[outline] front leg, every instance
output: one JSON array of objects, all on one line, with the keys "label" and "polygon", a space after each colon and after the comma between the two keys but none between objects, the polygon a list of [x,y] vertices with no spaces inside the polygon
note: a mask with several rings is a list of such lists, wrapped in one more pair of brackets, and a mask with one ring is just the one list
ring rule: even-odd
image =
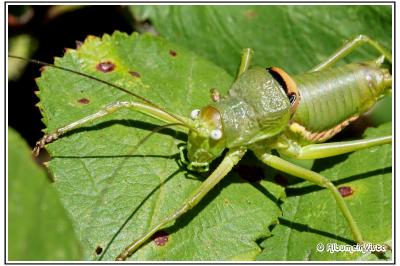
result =
[{"label": "front leg", "polygon": [[160,222],[154,226],[148,231],[138,239],[125,248],[121,254],[117,256],[116,260],[121,261],[126,260],[130,256],[142,245],[158,231],[177,219],[189,210],[198,204],[205,195],[229,173],[234,166],[238,163],[245,153],[247,149],[241,148],[233,149],[229,151],[220,164],[208,178],[194,191],[192,195],[183,202],[182,205],[167,217],[166,217]]}]

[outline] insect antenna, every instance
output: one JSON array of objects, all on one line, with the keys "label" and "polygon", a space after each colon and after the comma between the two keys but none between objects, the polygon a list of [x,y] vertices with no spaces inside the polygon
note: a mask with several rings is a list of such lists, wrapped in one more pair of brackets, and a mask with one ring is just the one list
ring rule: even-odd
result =
[{"label": "insect antenna", "polygon": [[169,123],[171,124],[167,124],[160,126],[159,126],[155,128],[147,135],[140,140],[135,146],[133,150],[127,155],[131,155],[134,152],[142,145],[154,134],[164,129],[181,125],[184,125],[180,123]]},{"label": "insect antenna", "polygon": [[8,55],[9,58],[13,58],[44,66],[52,67],[53,68],[58,69],[72,73],[104,84],[119,90],[125,93],[135,97],[140,100],[164,112],[182,123],[180,125],[190,128],[191,128],[186,121],[172,113],[166,110],[160,106],[147,99],[144,97],[130,91],[120,86],[113,83],[78,71],[68,68],[41,61],[40,60],[30,59],[18,56],[12,55]]},{"label": "insect antenna", "polygon": [[[180,123],[169,123],[171,124],[167,124],[155,127],[153,130],[144,137],[126,154],[126,158],[122,161],[120,163],[116,168],[116,169],[112,175],[113,178],[117,172],[121,169],[127,158],[139,149],[150,137],[166,128],[173,128],[173,127],[181,125]],[[106,246],[101,254],[98,258],[100,262],[116,238],[122,231],[128,223],[132,218],[135,213],[136,213],[137,209],[135,208],[123,222],[119,227],[117,231],[114,233],[112,237],[108,242]],[[144,201],[150,197],[160,186],[161,184],[154,188],[149,194],[144,200]],[[177,170],[175,173],[179,171],[181,170]]]}]

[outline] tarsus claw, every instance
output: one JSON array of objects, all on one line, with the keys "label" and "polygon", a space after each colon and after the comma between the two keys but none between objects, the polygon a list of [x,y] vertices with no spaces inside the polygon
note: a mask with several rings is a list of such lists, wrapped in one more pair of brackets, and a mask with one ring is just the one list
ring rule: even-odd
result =
[{"label": "tarsus claw", "polygon": [[55,140],[59,137],[59,134],[57,133],[53,133],[51,134],[47,134],[42,137],[38,142],[37,140],[35,147],[32,152],[35,157],[37,157],[39,154],[41,149],[44,148],[45,145]]}]

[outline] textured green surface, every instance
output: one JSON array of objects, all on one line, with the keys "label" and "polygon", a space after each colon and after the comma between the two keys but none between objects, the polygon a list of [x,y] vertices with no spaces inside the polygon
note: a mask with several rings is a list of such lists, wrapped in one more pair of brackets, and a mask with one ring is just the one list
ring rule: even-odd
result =
[{"label": "textured green surface", "polygon": [[[380,41],[386,47],[391,48],[391,6],[258,6],[218,6],[130,6],[131,10],[138,19],[150,19],[159,33],[168,39],[184,46],[214,62],[232,74],[236,73],[241,50],[247,47],[254,48],[255,52],[254,65],[264,66],[277,65],[294,74],[303,72],[318,64],[347,40],[359,34],[366,34]],[[363,48],[362,53],[352,59],[370,57]]]},{"label": "textured green surface", "polygon": [[61,204],[55,191],[51,186],[45,171],[38,166],[32,159],[31,153],[28,146],[25,142],[13,129],[8,129],[8,136],[8,204],[8,260],[80,260],[80,250],[78,242],[75,237],[69,218]]},{"label": "textured green surface", "polygon": [[[305,72],[322,62],[346,41],[360,34],[364,34],[376,39],[390,50],[392,41],[392,8],[388,5],[360,5],[354,6],[350,5],[342,6],[335,5],[303,6],[299,5],[273,6],[264,5],[250,6],[187,6],[129,6],[130,10],[137,21],[148,19],[154,24],[155,30],[170,41],[177,43],[204,57],[225,69],[230,75],[235,75],[239,66],[239,61],[241,50],[248,47],[254,49],[255,53],[253,64],[259,66],[279,66],[292,75]],[[369,115],[375,125],[386,122],[391,121],[391,99],[381,105]],[[346,58],[343,62],[354,62],[374,59],[378,54],[371,48],[364,46]]]},{"label": "textured green surface", "polygon": [[[99,39],[89,38],[77,52],[70,50],[62,61],[63,65],[109,80],[143,95],[172,111],[187,116],[192,109],[201,107],[209,103],[209,89],[216,88],[224,94],[230,85],[240,61],[240,50],[247,46],[256,50],[255,64],[261,66],[278,65],[293,73],[305,71],[318,63],[350,37],[362,33],[367,33],[389,47],[391,42],[391,10],[387,7],[216,7],[138,7],[134,8],[142,19],[149,17],[161,35],[219,65],[222,69],[169,42],[155,37],[115,34],[113,38],[105,36],[101,44]],[[157,121],[131,111],[122,111],[48,145],[53,159],[50,166],[63,202],[73,219],[77,234],[84,249],[84,259],[113,259],[122,248],[181,203],[190,192],[199,185],[204,176],[193,176],[177,165],[177,145],[187,138],[171,130],[154,136],[132,155],[129,155],[134,145],[153,128]],[[300,237],[292,240],[300,244],[291,246],[292,257],[284,256],[285,249],[279,249],[268,243],[284,246],[275,235],[261,243],[266,249],[260,256],[261,248],[253,241],[269,236],[268,226],[281,214],[275,200],[282,197],[282,189],[267,181],[251,185],[245,182],[234,173],[227,177],[202,203],[167,230],[171,234],[166,245],[157,247],[152,240],[131,258],[135,260],[184,260],[277,259],[317,259],[326,260],[343,258],[325,254],[312,255],[309,251],[315,248],[315,241],[326,241],[325,237],[317,234],[315,239],[305,240]],[[59,71],[46,71],[39,81],[41,104],[47,126],[53,129],[92,113],[110,102],[132,98],[92,81]],[[333,218],[342,219],[330,195],[323,190],[313,193],[303,193],[305,197],[320,193],[329,200],[321,201],[313,197],[311,204],[326,203],[326,210],[333,213],[327,217],[313,216],[310,211],[302,214],[308,226],[349,240],[350,235],[345,225],[329,227]],[[340,178],[361,174],[360,181],[376,180],[377,173],[370,174],[369,169],[390,172],[389,164],[374,164],[378,159],[383,160],[383,155],[371,156],[375,148],[365,152],[356,162],[350,160],[346,175],[334,168],[331,178]],[[389,193],[381,200],[373,194],[365,193],[354,213],[357,221],[358,213],[364,210],[372,216],[369,209],[370,202],[388,205]],[[97,73],[95,66],[100,61],[110,60],[117,64],[116,70],[110,73]],[[316,170],[328,169],[344,157],[319,161]],[[367,48],[349,58],[367,60],[377,54]],[[291,197],[283,206],[287,221],[296,210]],[[386,241],[390,239],[389,217],[381,229]],[[375,241],[373,233],[363,225],[368,240]],[[106,250],[103,257],[95,255],[96,246]],[[128,70],[140,73],[141,79],[130,76]],[[280,225],[272,229],[275,233],[285,227]],[[83,98],[90,100],[87,105],[78,101]],[[306,204],[305,210],[319,210]],[[359,168],[351,167],[356,163],[366,166]],[[126,219],[128,223],[119,231]],[[387,181],[386,187],[390,188],[391,182]],[[355,254],[350,259],[359,258]]]},{"label": "textured green surface", "polygon": [[[316,244],[323,243],[327,249],[328,243],[347,244],[353,244],[351,233],[330,192],[305,182],[302,183],[287,190],[287,198],[282,206],[283,216],[280,220],[281,224],[276,226],[272,231],[273,236],[261,243],[264,250],[257,260],[377,260],[376,256],[356,252],[352,254],[343,252],[336,253],[320,252],[316,251]],[[361,231],[365,240],[377,244],[391,244],[392,238],[392,178],[391,167],[392,155],[391,144],[356,152],[352,154],[321,160],[317,162],[313,169],[332,180],[337,187],[350,186],[354,192],[345,199]],[[370,128],[366,133],[366,137],[382,136],[391,134],[391,124],[387,123],[377,128]],[[390,258],[390,253],[386,256]]]},{"label": "textured green surface", "polygon": [[[187,136],[168,130],[154,136],[132,155],[129,155],[136,143],[152,129],[157,121],[129,110],[124,110],[65,137],[49,145],[48,149],[53,159],[49,165],[62,201],[72,218],[84,252],[84,258],[111,260],[128,244],[177,207],[192,190],[198,186],[205,176],[193,176],[177,164],[177,145],[185,141]],[[112,37],[105,35],[102,39],[90,38],[76,51],[71,50],[57,63],[106,79],[132,90],[179,114],[188,115],[192,109],[206,105],[210,100],[209,90],[216,87],[225,93],[233,79],[225,71],[162,39],[154,37],[115,33]],[[257,187],[249,184],[235,174],[230,174],[223,183],[211,192],[200,205],[186,215],[166,231],[171,233],[167,245],[157,247],[152,240],[129,259],[136,260],[228,260],[232,259],[253,260],[261,251],[255,240],[268,235],[268,227],[281,213],[276,201],[282,194],[282,188],[268,181],[262,181]],[[46,69],[38,81],[44,120],[50,130],[87,115],[113,101],[133,98],[90,80],[57,70]],[[115,71],[108,73],[96,73],[96,65],[101,61],[113,61],[116,65]],[[103,248],[103,256],[95,256],[96,247]],[[140,72],[140,78],[131,76],[128,71]],[[264,196],[267,190],[277,198]],[[82,98],[90,101],[86,104],[79,103]],[[171,50],[176,52],[175,56],[170,55]],[[126,225],[121,229],[126,220]]]}]

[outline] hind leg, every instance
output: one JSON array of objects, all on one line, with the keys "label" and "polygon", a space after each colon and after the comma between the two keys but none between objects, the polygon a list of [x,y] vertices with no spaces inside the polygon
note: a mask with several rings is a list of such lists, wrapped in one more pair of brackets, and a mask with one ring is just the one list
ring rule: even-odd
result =
[{"label": "hind leg", "polygon": [[365,35],[359,35],[346,43],[327,59],[309,71],[309,72],[313,72],[322,70],[330,67],[337,63],[341,59],[342,59],[359,47],[364,44],[367,44],[372,47],[376,50],[382,55],[383,55],[388,62],[392,63],[392,56],[391,52],[384,47],[378,42]]}]

